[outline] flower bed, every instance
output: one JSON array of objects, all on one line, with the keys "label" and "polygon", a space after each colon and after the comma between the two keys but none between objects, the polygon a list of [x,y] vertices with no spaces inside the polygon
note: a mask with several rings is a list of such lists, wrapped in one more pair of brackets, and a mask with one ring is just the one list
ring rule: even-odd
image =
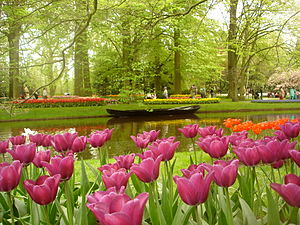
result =
[{"label": "flower bed", "polygon": [[[7,161],[0,164],[0,193],[1,223],[6,224],[74,224],[94,225],[98,222],[102,225],[125,225],[170,224],[176,225],[201,224],[215,225],[220,224],[258,224],[262,225],[277,224],[300,224],[300,178],[299,174],[300,154],[297,144],[300,128],[299,120],[288,121],[287,119],[258,124],[267,131],[276,130],[272,136],[254,135],[248,128],[257,125],[250,121],[245,122],[235,119],[227,119],[224,124],[228,128],[239,126],[239,132],[224,136],[224,129],[213,126],[201,127],[197,124],[191,124],[177,130],[191,142],[192,150],[189,157],[190,167],[181,169],[182,176],[174,176],[175,165],[181,158],[174,159],[174,155],[181,143],[174,137],[159,138],[160,131],[150,130],[130,137],[140,151],[137,155],[133,153],[114,157],[115,163],[108,163],[107,148],[102,148],[112,137],[114,128],[96,131],[87,137],[71,133],[58,134],[54,135],[38,134],[26,136],[15,136],[0,142],[0,158]],[[74,174],[74,162],[80,157],[79,152],[92,150],[98,150],[99,165],[97,169],[80,159],[80,182],[76,182]],[[87,176],[87,167],[92,171],[92,177]]]},{"label": "flower bed", "polygon": [[12,102],[18,106],[16,107],[25,108],[42,108],[61,107],[69,107],[90,106],[101,106],[110,103],[114,103],[117,101],[115,100],[108,99],[102,98],[77,98],[71,99],[65,98],[67,99],[28,99],[27,101],[23,102],[19,100],[17,101]]},{"label": "flower bed", "polygon": [[194,99],[190,98],[185,98],[175,99],[170,98],[166,99],[145,99],[144,102],[146,104],[204,104],[219,103],[220,101],[220,99],[218,98],[198,98]]},{"label": "flower bed", "polygon": [[[187,99],[191,98],[191,95],[170,95],[170,97],[168,98],[175,99]],[[196,95],[193,97],[197,98],[201,98],[201,95]]]}]

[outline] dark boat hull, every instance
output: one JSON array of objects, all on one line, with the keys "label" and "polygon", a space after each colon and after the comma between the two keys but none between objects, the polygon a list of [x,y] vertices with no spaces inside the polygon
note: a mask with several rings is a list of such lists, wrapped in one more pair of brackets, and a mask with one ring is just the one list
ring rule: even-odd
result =
[{"label": "dark boat hull", "polygon": [[139,110],[122,110],[106,109],[107,112],[113,116],[117,117],[121,117],[126,116],[126,117],[131,116],[143,116],[166,115],[170,115],[187,114],[191,114],[196,112],[196,111],[200,109],[200,106],[198,105],[194,105],[190,106],[178,107],[173,108],[163,109]]}]

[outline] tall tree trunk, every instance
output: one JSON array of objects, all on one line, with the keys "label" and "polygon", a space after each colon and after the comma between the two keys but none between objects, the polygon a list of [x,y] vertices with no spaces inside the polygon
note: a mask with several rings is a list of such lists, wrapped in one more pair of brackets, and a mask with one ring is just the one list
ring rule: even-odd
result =
[{"label": "tall tree trunk", "polygon": [[[88,38],[87,31],[85,31],[76,39],[75,43],[74,64],[75,62],[74,69],[74,94],[82,96],[86,96],[91,94],[90,74],[89,67],[88,43]],[[76,9],[79,14],[83,12],[85,10],[87,10],[87,4],[88,4],[86,0],[76,0]]]},{"label": "tall tree trunk", "polygon": [[84,90],[84,95],[86,96],[90,96],[92,94],[91,89],[90,75],[89,64],[88,46],[88,39],[87,32],[82,33],[85,44],[84,42],[83,57],[84,58],[83,65],[83,72]]},{"label": "tall tree trunk", "polygon": [[129,22],[125,19],[122,23],[122,65],[125,71],[124,76],[125,74],[125,79],[124,81],[126,89],[129,88],[130,84],[130,80],[131,62],[130,57],[131,59],[130,47],[131,49],[131,40],[130,33]]},{"label": "tall tree trunk", "polygon": [[7,36],[9,45],[9,97],[12,98],[17,98],[19,97],[21,93],[20,86],[21,86],[19,80],[20,76],[19,65],[19,45],[21,33],[21,24],[17,23],[10,23],[9,26],[9,31]]},{"label": "tall tree trunk", "polygon": [[232,101],[238,101],[237,92],[237,51],[236,47],[237,29],[237,14],[236,16],[237,10],[238,0],[230,0],[230,23],[228,33],[228,71],[229,91],[229,96],[231,97]]},{"label": "tall tree trunk", "polygon": [[174,49],[175,47],[174,56],[174,93],[176,94],[180,94],[181,92],[181,54],[179,49],[180,43],[180,30],[177,26],[174,30]]},{"label": "tall tree trunk", "polygon": [[87,34],[88,33],[84,32],[78,38],[75,43],[75,55],[74,59],[75,63],[74,68],[74,94],[82,96],[85,95],[90,95],[91,93],[90,75],[89,66],[89,60],[87,38]]}]

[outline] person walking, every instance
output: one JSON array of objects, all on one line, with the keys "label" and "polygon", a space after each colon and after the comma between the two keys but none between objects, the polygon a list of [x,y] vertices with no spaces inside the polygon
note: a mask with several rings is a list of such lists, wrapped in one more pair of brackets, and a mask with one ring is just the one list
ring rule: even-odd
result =
[{"label": "person walking", "polygon": [[168,99],[168,92],[167,87],[164,87],[164,89],[163,94],[164,98]]},{"label": "person walking", "polygon": [[42,95],[43,93],[43,99],[47,99],[47,91],[44,87],[43,91]]},{"label": "person walking", "polygon": [[24,89],[24,95],[25,99],[28,99],[29,97],[29,90],[27,86],[25,84]]}]

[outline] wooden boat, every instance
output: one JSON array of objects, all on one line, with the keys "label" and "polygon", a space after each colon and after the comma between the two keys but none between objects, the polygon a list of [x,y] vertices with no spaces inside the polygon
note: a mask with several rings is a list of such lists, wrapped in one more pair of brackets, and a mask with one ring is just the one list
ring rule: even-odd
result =
[{"label": "wooden boat", "polygon": [[200,105],[190,105],[192,106],[187,106],[171,108],[161,109],[151,109],[131,110],[124,110],[106,109],[106,110],[108,113],[115,117],[120,117],[127,116],[125,117],[132,116],[143,116],[170,115],[186,114],[190,114],[195,113],[199,108],[200,110]]}]

